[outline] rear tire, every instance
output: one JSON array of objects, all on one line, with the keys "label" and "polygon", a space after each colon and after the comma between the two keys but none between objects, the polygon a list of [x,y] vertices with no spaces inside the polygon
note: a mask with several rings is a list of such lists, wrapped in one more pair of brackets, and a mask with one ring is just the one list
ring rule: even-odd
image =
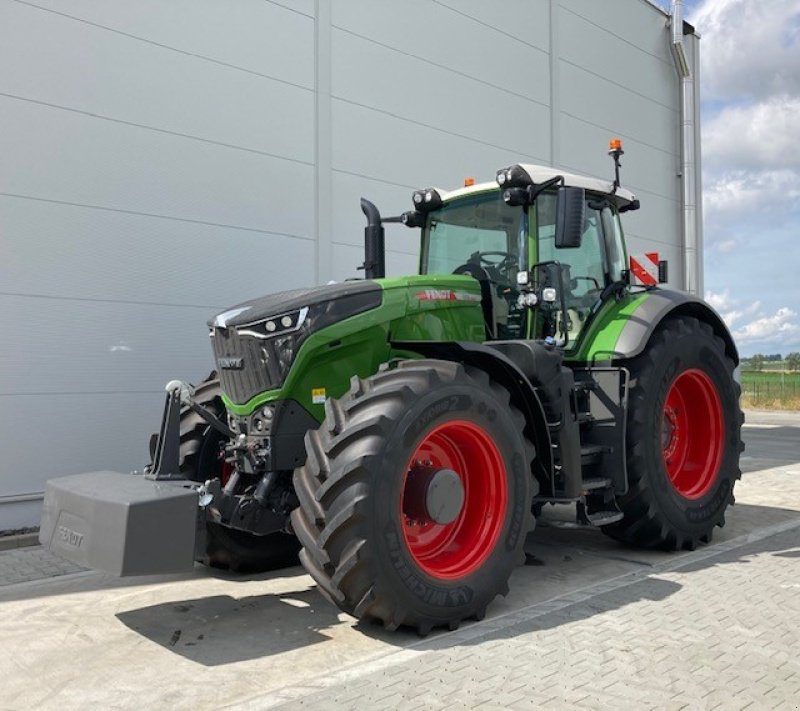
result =
[{"label": "rear tire", "polygon": [[[285,533],[276,533],[260,536],[209,521],[206,526],[206,550],[200,562],[211,567],[224,568],[239,572],[259,572],[297,564],[297,555],[300,545],[295,537]],[[181,474],[193,481],[203,482],[215,478],[223,479],[223,462],[219,455],[223,436],[191,409],[183,407],[180,414],[180,436],[179,467]],[[219,417],[225,417],[225,408],[221,398],[221,387],[215,371],[196,387],[194,398],[197,403],[205,407]]]},{"label": "rear tire", "polygon": [[734,502],[733,489],[736,480],[740,478],[739,457],[742,450],[741,425],[744,419],[739,406],[740,389],[733,377],[734,363],[725,351],[725,345],[708,324],[690,316],[667,319],[655,332],[644,353],[628,365],[631,374],[627,433],[628,493],[617,499],[625,519],[602,529],[605,533],[620,541],[637,546],[672,550],[693,549],[701,542],[710,543],[714,527],[724,525],[726,507]]},{"label": "rear tire", "polygon": [[[525,422],[521,413],[510,405],[508,392],[479,370],[444,361],[407,361],[364,380],[354,378],[348,395],[326,403],[326,418],[320,429],[306,434],[307,462],[295,471],[294,484],[301,506],[292,513],[292,525],[302,544],[301,561],[327,598],[353,617],[378,619],[390,630],[402,625],[414,626],[423,635],[438,625],[455,629],[464,618],[481,619],[494,597],[508,593],[508,579],[514,567],[524,561],[523,544],[533,523],[529,504],[537,489],[530,466],[535,451],[523,434]],[[424,469],[457,474],[463,486],[463,504],[451,510],[452,519],[438,524],[418,508],[417,475]]]}]

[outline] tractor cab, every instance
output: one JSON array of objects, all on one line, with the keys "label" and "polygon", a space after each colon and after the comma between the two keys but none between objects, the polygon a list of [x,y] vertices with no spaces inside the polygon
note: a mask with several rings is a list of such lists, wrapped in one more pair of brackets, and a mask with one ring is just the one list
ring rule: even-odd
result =
[{"label": "tractor cab", "polygon": [[626,284],[626,255],[619,213],[637,204],[633,195],[608,183],[537,166],[514,166],[498,173],[498,183],[486,183],[447,193],[431,189],[419,192],[421,199],[414,202],[423,213],[420,274],[466,274],[480,281],[487,340],[528,339],[545,340],[571,351],[578,344],[588,322],[607,296]]}]

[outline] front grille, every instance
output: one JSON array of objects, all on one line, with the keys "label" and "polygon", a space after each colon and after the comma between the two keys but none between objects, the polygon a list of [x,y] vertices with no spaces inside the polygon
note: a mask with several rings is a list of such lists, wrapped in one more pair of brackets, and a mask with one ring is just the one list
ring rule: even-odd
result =
[{"label": "front grille", "polygon": [[[218,328],[214,330],[212,339],[222,390],[230,400],[237,404],[244,404],[256,395],[279,386],[281,378],[271,339],[261,339],[248,335],[241,335],[233,328],[222,329]],[[241,367],[220,367],[220,359],[228,359],[226,365],[230,366],[232,362],[238,364],[235,359],[241,359]]]}]

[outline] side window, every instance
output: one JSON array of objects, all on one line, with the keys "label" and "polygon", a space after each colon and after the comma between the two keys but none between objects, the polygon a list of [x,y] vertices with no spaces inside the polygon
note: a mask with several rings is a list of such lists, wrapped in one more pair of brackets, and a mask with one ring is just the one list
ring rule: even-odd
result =
[{"label": "side window", "polygon": [[584,297],[591,292],[597,295],[605,287],[605,276],[602,220],[600,211],[591,207],[587,201],[581,248],[561,250],[560,260],[565,266],[569,266],[569,272],[564,276],[570,279],[568,286],[571,297],[577,299]]},{"label": "side window", "polygon": [[[592,206],[594,198],[587,198],[581,248],[556,249],[554,244],[555,224],[555,195],[540,196],[537,206],[537,262],[559,261],[563,268],[563,287],[567,310],[567,319],[562,319],[560,313],[555,318],[561,332],[557,337],[568,335],[570,348],[576,344],[595,302],[606,285],[606,249],[603,210]],[[566,322],[567,334],[563,333],[562,325]]]},{"label": "side window", "polygon": [[622,272],[628,267],[619,215],[607,206],[602,210],[602,217],[605,239],[605,247],[610,281],[619,281],[622,277]]}]

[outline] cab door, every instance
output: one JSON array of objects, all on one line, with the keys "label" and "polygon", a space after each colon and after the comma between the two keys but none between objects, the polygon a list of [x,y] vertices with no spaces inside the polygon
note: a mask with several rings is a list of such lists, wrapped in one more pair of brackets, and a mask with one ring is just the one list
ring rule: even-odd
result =
[{"label": "cab door", "polygon": [[[555,249],[556,195],[551,193],[540,196],[536,205],[536,216],[532,224],[532,262],[542,264],[557,262],[561,268],[542,266],[541,270],[546,273],[558,295],[551,321],[550,333],[546,333],[548,327],[545,323],[538,324],[540,332],[533,332],[533,337],[553,336],[558,344],[566,342],[567,349],[572,350],[580,340],[590,316],[603,291],[612,279],[608,264],[605,225],[609,218],[603,212],[610,209],[607,202],[587,194],[581,247]],[[566,308],[566,315],[559,307],[563,291]],[[560,284],[555,281],[556,273],[560,273]]]}]

